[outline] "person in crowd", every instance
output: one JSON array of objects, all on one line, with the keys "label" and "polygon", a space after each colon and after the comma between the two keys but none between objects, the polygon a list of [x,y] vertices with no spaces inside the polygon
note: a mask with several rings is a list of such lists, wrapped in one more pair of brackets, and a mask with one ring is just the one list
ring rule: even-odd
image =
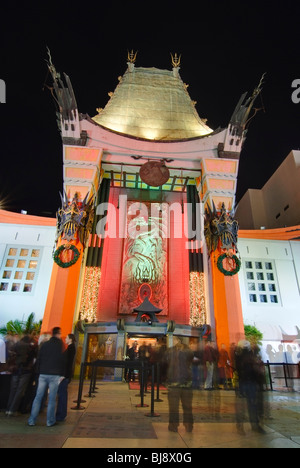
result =
[{"label": "person in crowd", "polygon": [[35,426],[36,422],[41,406],[43,398],[47,388],[49,387],[49,396],[47,412],[47,426],[50,427],[56,424],[56,398],[59,385],[64,378],[65,371],[64,366],[63,344],[61,338],[61,330],[59,327],[55,327],[52,332],[52,338],[41,346],[38,356],[37,365],[37,370],[39,377],[37,393],[32,406],[31,414],[28,421],[28,426]]},{"label": "person in crowd", "polygon": [[156,360],[159,364],[159,368],[160,378],[159,377],[160,382],[166,382],[167,376],[167,366],[165,356],[167,349],[166,339],[165,337],[158,339],[158,344],[156,352]]},{"label": "person in crowd", "polygon": [[253,431],[263,434],[265,433],[264,429],[261,427],[261,423],[263,416],[263,394],[262,394],[265,377],[264,370],[264,366],[256,349],[252,349],[248,340],[243,340],[238,343],[235,355],[236,370],[238,375],[238,385],[236,403],[236,408],[237,428],[239,433],[244,434],[243,423],[245,419],[245,407],[244,403],[246,400],[247,403],[249,418],[251,425]]},{"label": "person in crowd", "polygon": [[65,421],[67,414],[68,392],[68,386],[73,376],[74,370],[74,361],[76,353],[75,341],[75,337],[73,334],[69,334],[67,337],[65,342],[67,346],[67,348],[64,353],[65,367],[64,379],[61,382],[58,389],[58,398],[56,414],[56,421],[59,422]]},{"label": "person in crowd", "polygon": [[229,355],[226,349],[225,343],[221,343],[221,348],[219,352],[218,368],[219,376],[219,385],[223,387],[221,388],[227,389],[229,385],[230,375],[230,364]]},{"label": "person in crowd", "polygon": [[168,392],[169,414],[169,423],[168,430],[177,433],[179,425],[179,406],[181,401],[183,412],[183,423],[187,432],[192,432],[193,428],[193,423],[192,402],[193,398],[192,381],[192,364],[194,353],[185,345],[183,343],[179,337],[173,336],[174,347],[167,350],[165,354],[165,358],[167,365],[167,378]]},{"label": "person in crowd", "polygon": [[203,388],[204,380],[204,364],[203,360],[204,356],[204,346],[203,341],[200,341],[197,345],[195,351],[194,349],[193,367],[192,365],[193,375],[193,388],[196,389],[201,389]]},{"label": "person in crowd", "polygon": [[[151,372],[151,370],[149,366],[150,360],[150,353],[149,346],[147,346],[146,342],[143,342],[141,346],[140,345],[139,350],[138,357],[139,355],[139,360],[143,362],[145,367],[144,380],[144,390],[147,391],[147,387],[149,376]],[[141,384],[141,369],[139,372],[139,380]]]},{"label": "person in crowd", "polygon": [[45,334],[41,334],[38,339],[38,344],[39,348],[46,342],[50,340],[51,338],[51,334],[49,333],[43,333]]},{"label": "person in crowd", "polygon": [[214,374],[217,369],[216,370],[216,365],[218,361],[218,353],[216,348],[212,342],[208,341],[205,346],[204,351],[204,356],[203,356],[205,368],[206,368],[206,378],[204,386],[205,391],[206,390],[212,390],[214,387]]},{"label": "person in crowd", "polygon": [[6,347],[5,342],[1,336],[0,334],[0,368],[1,370],[1,365],[6,364]]},{"label": "person in crowd", "polygon": [[[130,361],[133,361],[138,360],[139,356],[138,346],[138,342],[136,341],[135,341],[132,347],[129,348],[127,355]],[[135,381],[135,374],[134,369],[130,368],[128,371],[128,381]]]},{"label": "person in crowd", "polygon": [[33,374],[33,368],[37,352],[37,348],[31,340],[29,335],[25,335],[20,341],[16,343],[12,350],[15,355],[15,366],[12,373],[11,385],[9,399],[8,401],[6,415],[8,416],[12,416],[19,410],[21,402],[24,396]]},{"label": "person in crowd", "polygon": [[16,356],[13,350],[14,347],[19,340],[16,335],[7,334],[5,337],[5,357],[6,363],[1,364],[0,375],[0,384],[1,388],[0,395],[0,410],[8,411],[7,410],[10,393],[11,386],[12,374],[16,367],[16,363],[15,362]]}]

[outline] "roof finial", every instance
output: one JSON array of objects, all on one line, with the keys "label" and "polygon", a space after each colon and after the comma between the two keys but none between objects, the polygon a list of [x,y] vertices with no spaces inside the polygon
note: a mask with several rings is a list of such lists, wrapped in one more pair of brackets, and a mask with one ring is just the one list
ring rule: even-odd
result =
[{"label": "roof finial", "polygon": [[181,54],[178,58],[178,56],[176,52],[174,56],[173,55],[171,52],[172,64],[174,68],[179,68],[181,63]]},{"label": "roof finial", "polygon": [[134,65],[135,63],[138,51],[134,52],[132,49],[130,53],[128,50],[128,62],[127,60],[128,68],[129,72],[133,72],[135,65]]},{"label": "roof finial", "polygon": [[177,78],[179,77],[179,73],[181,61],[181,54],[178,58],[178,56],[176,52],[174,56],[171,52],[172,63],[173,67],[173,74],[175,78]]},{"label": "roof finial", "polygon": [[134,54],[134,52],[132,49],[130,53],[128,50],[128,62],[133,64],[135,63],[138,51],[137,50]]}]

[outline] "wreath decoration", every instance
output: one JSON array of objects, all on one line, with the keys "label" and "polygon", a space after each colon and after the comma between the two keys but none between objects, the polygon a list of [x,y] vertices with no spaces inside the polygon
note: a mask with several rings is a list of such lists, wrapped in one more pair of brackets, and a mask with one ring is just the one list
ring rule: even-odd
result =
[{"label": "wreath decoration", "polygon": [[217,264],[217,266],[220,272],[224,274],[226,276],[232,276],[238,273],[241,267],[241,262],[239,258],[235,255],[230,256],[231,259],[234,260],[235,264],[235,268],[231,270],[226,270],[223,265],[223,260],[229,256],[225,253],[218,257]]},{"label": "wreath decoration", "polygon": [[[73,245],[68,246],[64,245],[61,245],[54,253],[53,257],[55,262],[59,267],[64,268],[68,268],[75,264],[79,258],[80,257],[80,253],[78,249]],[[63,262],[60,257],[61,253],[65,250],[72,250],[74,254],[73,258],[71,261],[67,262]]]}]

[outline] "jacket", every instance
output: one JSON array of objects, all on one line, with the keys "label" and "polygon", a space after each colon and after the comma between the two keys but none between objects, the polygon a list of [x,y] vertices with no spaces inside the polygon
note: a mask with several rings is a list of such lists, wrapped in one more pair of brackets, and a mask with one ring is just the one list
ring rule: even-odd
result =
[{"label": "jacket", "polygon": [[192,385],[192,368],[193,352],[185,346],[181,347],[176,347],[168,349],[166,353],[166,362],[168,366],[167,375],[167,383],[169,387],[173,387],[190,388]]},{"label": "jacket", "polygon": [[76,349],[74,344],[72,344],[68,346],[69,347],[65,350],[64,354],[65,370],[64,375],[67,379],[71,380],[73,376],[73,370],[74,360],[76,353]]},{"label": "jacket", "polygon": [[63,354],[63,344],[61,340],[53,336],[49,341],[44,343],[41,347],[39,353],[37,361],[37,373],[39,374],[64,376],[65,370],[65,362]]}]

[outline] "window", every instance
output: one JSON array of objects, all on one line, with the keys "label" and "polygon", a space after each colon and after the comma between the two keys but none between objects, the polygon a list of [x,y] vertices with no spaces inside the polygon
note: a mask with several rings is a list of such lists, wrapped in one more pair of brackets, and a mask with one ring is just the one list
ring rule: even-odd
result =
[{"label": "window", "polygon": [[12,247],[8,246],[6,250],[0,271],[0,293],[23,294],[29,294],[33,293],[37,278],[40,263],[41,253],[41,248],[26,247],[28,246]]},{"label": "window", "polygon": [[249,302],[253,304],[258,304],[279,305],[279,290],[276,278],[276,273],[273,261],[271,261],[250,260],[252,261],[245,261],[245,269],[246,287]]}]

